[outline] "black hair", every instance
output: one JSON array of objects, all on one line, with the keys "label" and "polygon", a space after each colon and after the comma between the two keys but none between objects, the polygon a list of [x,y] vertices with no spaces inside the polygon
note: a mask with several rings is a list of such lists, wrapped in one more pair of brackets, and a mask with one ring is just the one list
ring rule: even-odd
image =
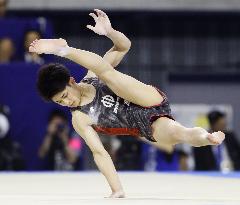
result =
[{"label": "black hair", "polygon": [[215,124],[218,120],[225,117],[225,113],[218,111],[212,111],[208,113],[208,119],[211,126]]},{"label": "black hair", "polygon": [[41,67],[38,73],[37,86],[38,91],[41,97],[46,101],[52,101],[52,97],[58,93],[63,91],[68,84],[70,79],[70,73],[68,69],[63,65],[59,64],[51,63]]},{"label": "black hair", "polygon": [[66,113],[64,111],[57,109],[56,110],[52,110],[49,115],[48,120],[48,122],[51,122],[55,117],[59,117],[63,119],[63,120],[67,122],[68,120]]}]

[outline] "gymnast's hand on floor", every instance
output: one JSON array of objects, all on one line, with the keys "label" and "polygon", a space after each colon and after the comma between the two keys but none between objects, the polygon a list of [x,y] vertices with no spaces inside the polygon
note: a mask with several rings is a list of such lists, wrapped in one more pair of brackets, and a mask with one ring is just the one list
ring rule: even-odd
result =
[{"label": "gymnast's hand on floor", "polygon": [[111,23],[107,15],[102,11],[98,9],[94,9],[94,11],[97,13],[91,13],[88,15],[92,16],[96,24],[95,26],[87,25],[87,28],[91,30],[100,35],[104,35],[107,36],[113,29],[111,25]]},{"label": "gymnast's hand on floor", "polygon": [[125,198],[126,197],[124,191],[123,190],[119,190],[119,191],[114,192],[107,198]]},{"label": "gymnast's hand on floor", "polygon": [[67,48],[68,46],[66,40],[59,38],[61,39],[44,39],[36,40],[31,43],[29,48],[29,52],[31,52],[39,54],[53,54],[57,55],[63,50],[65,50],[62,48]]}]

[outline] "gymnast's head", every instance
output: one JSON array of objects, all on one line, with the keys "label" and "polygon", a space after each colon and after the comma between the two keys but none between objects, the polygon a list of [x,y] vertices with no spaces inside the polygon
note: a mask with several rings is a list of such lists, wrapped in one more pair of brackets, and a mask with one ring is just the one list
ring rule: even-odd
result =
[{"label": "gymnast's head", "polygon": [[48,64],[41,67],[38,74],[37,84],[37,88],[40,95],[45,101],[50,102],[54,102],[63,106],[71,107],[75,107],[79,105],[80,103],[80,96],[79,87],[77,83],[75,82],[74,78],[70,76],[70,73],[68,69],[64,66],[60,64],[56,64],[52,63]]}]

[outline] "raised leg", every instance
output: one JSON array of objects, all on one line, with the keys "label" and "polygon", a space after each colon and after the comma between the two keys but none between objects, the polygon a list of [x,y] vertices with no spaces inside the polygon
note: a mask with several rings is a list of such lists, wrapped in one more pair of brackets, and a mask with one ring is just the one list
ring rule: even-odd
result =
[{"label": "raised leg", "polygon": [[124,99],[141,106],[152,106],[161,103],[163,99],[157,90],[153,87],[145,84],[132,77],[115,70],[111,65],[100,56],[94,53],[82,50],[69,47],[68,46],[66,41],[62,39],[41,39],[33,42],[30,47],[28,51],[40,54],[44,53],[47,54],[52,54],[56,55],[63,56],[73,61],[86,68],[97,75],[100,79],[106,83],[107,85],[115,94]]},{"label": "raised leg", "polygon": [[171,146],[171,145],[175,145],[181,143],[187,143],[195,147],[197,147],[209,145],[218,145],[222,143],[222,142],[225,138],[225,134],[219,131],[220,132],[215,132],[211,134],[202,128],[198,127],[191,128],[187,128],[183,126],[179,123],[173,120],[166,118],[160,118],[154,122],[152,126],[153,130],[153,137],[156,139],[157,143],[163,144]]},{"label": "raised leg", "polygon": [[152,86],[145,84],[130,76],[120,72],[116,70],[110,70],[101,75],[100,77],[114,93],[122,98],[127,100],[138,105],[145,107],[147,107],[159,104],[162,102],[163,98],[157,90]]}]

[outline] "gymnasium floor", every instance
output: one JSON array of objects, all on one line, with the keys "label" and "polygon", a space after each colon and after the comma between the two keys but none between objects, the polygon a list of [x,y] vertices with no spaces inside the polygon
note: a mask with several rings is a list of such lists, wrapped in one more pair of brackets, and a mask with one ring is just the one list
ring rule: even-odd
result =
[{"label": "gymnasium floor", "polygon": [[222,176],[218,174],[207,174],[209,175],[196,174],[156,173],[124,172],[120,173],[120,177],[124,186],[128,197],[125,199],[107,199],[103,197],[111,193],[103,176],[95,172],[86,172],[82,173],[30,173],[22,173],[18,174],[12,173],[4,173],[0,174],[0,205],[89,205],[126,205],[130,204],[143,205],[232,205],[240,205],[240,174]]}]

